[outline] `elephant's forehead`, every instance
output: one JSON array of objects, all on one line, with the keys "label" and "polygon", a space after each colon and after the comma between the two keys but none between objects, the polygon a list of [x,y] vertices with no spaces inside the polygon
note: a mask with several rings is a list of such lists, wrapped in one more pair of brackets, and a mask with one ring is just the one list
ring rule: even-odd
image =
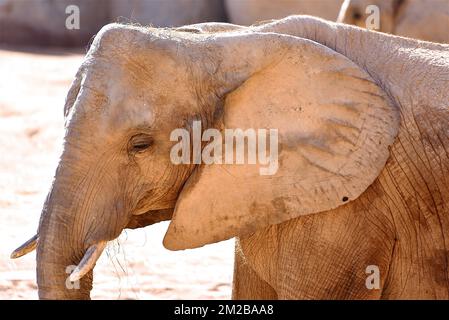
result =
[{"label": "elephant's forehead", "polygon": [[[161,121],[166,121],[177,115],[170,115],[173,111],[197,104],[195,93],[191,88],[189,76],[173,63],[172,59],[159,59],[160,63],[156,65],[152,56],[143,63],[138,63],[138,57],[123,60],[95,59],[86,65],[82,87],[85,103],[81,103],[79,111],[98,123],[99,129],[106,131],[116,131],[122,128],[128,129],[138,127],[152,127],[157,119]],[[91,112],[93,116],[88,115]]]},{"label": "elephant's forehead", "polygon": [[73,125],[78,125],[90,127],[95,127],[95,131],[98,135],[103,133],[107,135],[134,127],[151,127],[154,122],[154,104],[150,94],[145,92],[137,93],[130,88],[126,89],[113,81],[94,86],[90,84],[82,86],[75,107],[74,118],[70,117],[70,123]]},{"label": "elephant's forehead", "polygon": [[150,92],[141,91],[139,92],[132,88],[125,88],[117,83],[116,82],[112,82],[108,89],[108,103],[103,108],[100,120],[106,129],[110,129],[129,128],[139,126],[149,127],[153,125],[154,121],[154,112],[155,100],[154,95]]}]

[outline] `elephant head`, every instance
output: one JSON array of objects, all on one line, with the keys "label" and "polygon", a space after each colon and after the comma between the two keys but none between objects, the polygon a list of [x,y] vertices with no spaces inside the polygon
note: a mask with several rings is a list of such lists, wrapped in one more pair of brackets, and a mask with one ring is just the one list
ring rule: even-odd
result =
[{"label": "elephant head", "polygon": [[445,43],[449,42],[449,37],[447,31],[447,27],[449,24],[449,0],[435,0],[431,1],[425,0],[345,0],[341,8],[337,21],[358,26],[363,28],[367,27],[367,17],[375,12],[369,6],[375,5],[379,10],[379,28],[377,31],[428,41]]},{"label": "elephant head", "polygon": [[[137,227],[172,218],[163,245],[172,250],[192,248],[250,233],[258,229],[300,216],[333,209],[357,198],[376,178],[384,166],[398,129],[398,115],[383,90],[375,84],[369,75],[345,57],[315,42],[291,36],[272,33],[244,32],[206,34],[111,24],[104,27],[96,37],[68,93],[65,110],[66,128],[63,150],[52,187],[43,209],[38,231],[37,258],[37,277],[40,298],[88,298],[92,283],[92,270],[107,241],[115,239],[125,227]],[[278,169],[273,175],[261,175],[259,170],[264,164],[174,163],[169,157],[176,142],[170,140],[171,133],[177,129],[185,129],[191,136],[194,124],[199,121],[202,129],[213,128],[223,133],[227,129],[272,129],[278,131]],[[66,268],[71,265],[78,265],[68,280],[81,279],[80,290],[68,289]],[[32,249],[36,241],[32,241],[15,252],[16,257]],[[203,140],[203,152],[207,145]]]}]

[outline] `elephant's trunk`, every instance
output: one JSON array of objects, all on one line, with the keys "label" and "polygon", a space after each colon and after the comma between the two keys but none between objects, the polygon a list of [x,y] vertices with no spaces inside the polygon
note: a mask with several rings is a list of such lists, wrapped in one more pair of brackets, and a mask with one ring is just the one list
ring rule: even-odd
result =
[{"label": "elephant's trunk", "polygon": [[[92,287],[93,275],[92,270],[106,245],[107,241],[117,238],[129,221],[128,208],[124,206],[123,197],[119,197],[115,192],[117,188],[111,177],[110,170],[104,167],[98,170],[98,165],[103,163],[85,158],[81,148],[66,142],[66,146],[56,173],[54,183],[44,206],[39,226],[39,240],[37,246],[37,278],[39,297],[43,299],[89,299]],[[115,219],[106,219],[107,214]]]},{"label": "elephant's trunk", "polygon": [[83,237],[75,235],[79,230],[75,223],[76,214],[73,210],[72,200],[74,193],[69,191],[61,182],[63,178],[57,172],[55,182],[45,204],[42,214],[39,229],[39,242],[37,248],[37,278],[39,297],[41,299],[89,299],[92,286],[92,270],[87,274],[78,282],[73,283],[69,281],[69,276],[84,255],[84,250]]},{"label": "elephant's trunk", "polygon": [[68,155],[64,155],[58,168],[52,188],[46,200],[39,225],[39,241],[37,247],[37,281],[40,299],[89,299],[93,278],[91,269],[96,261],[90,261],[91,266],[88,270],[84,269],[79,281],[71,282],[69,277],[80,263],[90,247],[98,243],[108,237],[105,231],[106,225],[100,225],[101,219],[97,219],[95,213],[99,207],[95,200],[89,201],[95,193],[92,187],[96,183],[85,183],[85,175],[80,173],[80,170],[66,164],[72,162],[64,159]]}]

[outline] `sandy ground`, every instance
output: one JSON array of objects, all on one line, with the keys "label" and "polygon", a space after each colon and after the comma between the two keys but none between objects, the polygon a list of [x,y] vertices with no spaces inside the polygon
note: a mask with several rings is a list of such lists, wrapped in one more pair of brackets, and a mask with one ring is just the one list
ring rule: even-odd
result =
[{"label": "sandy ground", "polygon": [[[38,224],[39,215],[57,164],[63,132],[63,103],[72,79],[82,59],[83,54],[60,51],[19,51],[0,49],[0,275],[0,299],[37,299],[35,272],[35,252],[16,260],[9,260],[10,252],[34,234]],[[227,241],[197,249],[178,252],[172,252],[163,248],[162,239],[169,223],[161,223],[144,229],[124,231],[117,241],[109,243],[107,250],[100,259],[95,270],[94,288],[92,292],[92,299],[229,299],[231,292],[233,253],[233,241]]]}]

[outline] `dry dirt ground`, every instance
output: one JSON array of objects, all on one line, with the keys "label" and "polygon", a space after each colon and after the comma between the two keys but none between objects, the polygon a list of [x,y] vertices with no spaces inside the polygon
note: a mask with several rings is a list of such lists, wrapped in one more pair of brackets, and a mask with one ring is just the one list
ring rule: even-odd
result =
[{"label": "dry dirt ground", "polygon": [[[16,260],[9,260],[10,252],[35,233],[41,209],[57,164],[63,132],[63,103],[72,79],[82,60],[83,54],[64,51],[40,51],[30,50],[22,51],[0,48],[0,244],[0,299],[37,299],[35,275],[35,252]],[[163,248],[162,240],[168,224],[162,223],[144,229],[124,231],[118,240],[110,243],[97,264],[92,299],[229,299],[231,292],[233,253],[233,241],[227,241],[197,249],[178,252],[172,252]]]}]

